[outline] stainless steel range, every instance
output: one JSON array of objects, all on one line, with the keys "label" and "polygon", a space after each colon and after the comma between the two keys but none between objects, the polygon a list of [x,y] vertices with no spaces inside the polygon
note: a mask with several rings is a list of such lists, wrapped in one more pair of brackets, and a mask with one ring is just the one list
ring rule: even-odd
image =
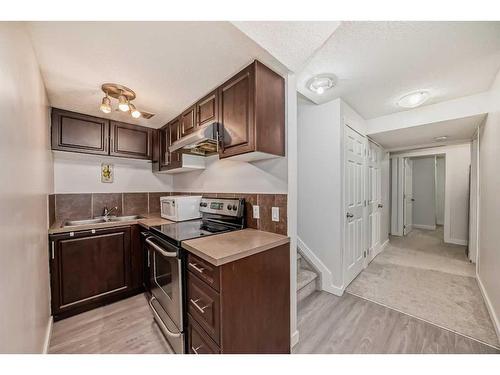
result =
[{"label": "stainless steel range", "polygon": [[186,329],[185,324],[185,255],[180,243],[185,240],[237,230],[244,228],[244,199],[210,198],[202,198],[200,204],[201,219],[187,221],[151,227],[145,235],[145,245],[147,253],[147,264],[146,269],[149,274],[147,285],[150,295],[149,304],[154,315],[155,319],[165,336],[176,353],[185,353],[186,349],[185,336]]}]

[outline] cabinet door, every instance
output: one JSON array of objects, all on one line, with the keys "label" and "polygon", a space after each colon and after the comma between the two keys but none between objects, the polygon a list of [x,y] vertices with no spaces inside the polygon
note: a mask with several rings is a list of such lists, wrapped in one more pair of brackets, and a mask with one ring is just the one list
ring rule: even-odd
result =
[{"label": "cabinet door", "polygon": [[219,89],[219,119],[223,129],[223,138],[219,156],[222,158],[253,151],[255,147],[254,120],[254,64],[252,64],[225,83]]},{"label": "cabinet door", "polygon": [[169,123],[168,126],[167,149],[168,161],[167,169],[171,169],[180,167],[181,163],[181,151],[168,152],[168,147],[180,138],[180,118],[176,118],[176,119]]},{"label": "cabinet door", "polygon": [[196,106],[193,105],[193,106],[188,109],[181,114],[180,119],[181,137],[183,137],[189,134],[195,130],[196,126]]},{"label": "cabinet door", "polygon": [[170,133],[168,124],[159,130],[159,145],[160,149],[159,164],[159,170],[164,170],[167,168],[169,161],[170,156],[169,153],[168,149]]},{"label": "cabinet door", "polygon": [[131,283],[131,256],[130,227],[96,230],[94,235],[87,231],[80,233],[76,233],[72,236],[66,234],[53,241],[51,269],[52,287],[52,309],[54,315],[71,311],[81,312],[106,302],[111,298],[129,291]]},{"label": "cabinet door", "polygon": [[109,135],[109,120],[53,108],[51,116],[52,120],[51,125],[52,149],[57,150],[95,154],[108,155],[109,145],[108,137]]},{"label": "cabinet door", "polygon": [[145,127],[129,124],[119,122],[111,121],[110,128],[110,155],[141,159],[152,159],[152,129]]},{"label": "cabinet door", "polygon": [[199,127],[204,125],[218,121],[218,98],[217,93],[218,92],[214,91],[201,100],[196,104],[197,118],[197,123]]},{"label": "cabinet door", "polygon": [[220,350],[216,343],[212,340],[195,320],[190,316],[188,318],[188,336],[189,354],[219,354]]}]

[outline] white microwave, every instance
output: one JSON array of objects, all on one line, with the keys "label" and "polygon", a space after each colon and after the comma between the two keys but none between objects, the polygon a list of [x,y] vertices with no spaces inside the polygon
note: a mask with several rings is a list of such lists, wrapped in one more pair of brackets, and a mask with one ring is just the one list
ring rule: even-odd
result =
[{"label": "white microwave", "polygon": [[165,196],[167,197],[160,197],[161,217],[173,221],[184,221],[188,220],[197,219],[201,217],[199,209],[202,196]]}]

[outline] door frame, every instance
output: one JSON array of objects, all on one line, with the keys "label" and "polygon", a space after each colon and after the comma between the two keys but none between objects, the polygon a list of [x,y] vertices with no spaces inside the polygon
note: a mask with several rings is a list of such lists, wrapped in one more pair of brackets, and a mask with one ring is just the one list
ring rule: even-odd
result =
[{"label": "door frame", "polygon": [[[407,198],[408,194],[407,193],[407,169],[408,165],[411,165],[411,173],[412,185],[413,183],[413,167],[411,158],[405,157],[403,160],[403,190],[402,188],[403,194],[403,236],[408,235],[413,229],[413,203],[409,203],[412,205],[412,211],[410,216],[412,217],[411,224],[408,225],[407,218],[407,209],[408,205]],[[413,186],[412,188],[412,193],[411,202],[415,201],[414,200],[413,195]],[[407,227],[410,227],[408,231]]]}]

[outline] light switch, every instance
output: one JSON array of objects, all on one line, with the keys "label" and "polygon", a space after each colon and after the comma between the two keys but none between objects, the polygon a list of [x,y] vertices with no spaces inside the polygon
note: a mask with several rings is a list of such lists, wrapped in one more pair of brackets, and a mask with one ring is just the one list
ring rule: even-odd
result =
[{"label": "light switch", "polygon": [[272,221],[279,222],[279,207],[272,207]]},{"label": "light switch", "polygon": [[252,206],[253,208],[253,218],[255,219],[259,219],[260,217],[260,210],[258,205],[254,205]]}]

